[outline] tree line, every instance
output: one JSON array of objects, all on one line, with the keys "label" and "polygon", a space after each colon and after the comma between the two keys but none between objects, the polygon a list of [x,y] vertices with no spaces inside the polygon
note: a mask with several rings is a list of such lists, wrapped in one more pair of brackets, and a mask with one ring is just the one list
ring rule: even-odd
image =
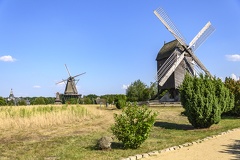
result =
[{"label": "tree line", "polygon": [[[112,104],[118,105],[116,106],[120,108],[128,101],[133,102],[143,101],[146,101],[150,99],[153,99],[157,93],[157,83],[151,83],[149,86],[140,80],[135,80],[126,90],[126,94],[108,94],[99,96],[95,94],[92,94],[86,95],[79,99],[70,98],[64,103],[73,104],[79,103],[82,104]],[[55,97],[21,97],[17,98],[14,99],[17,103],[17,105],[30,105],[28,104],[35,105],[43,105],[54,104],[55,102]],[[6,106],[4,105],[14,106],[15,104],[14,100],[7,101],[7,98],[0,97],[0,106]]]},{"label": "tree line", "polygon": [[14,99],[8,100],[8,98],[6,98],[0,97],[0,106],[4,106],[9,105],[7,106],[22,105],[43,105],[54,104],[55,102],[55,97],[15,97]]},{"label": "tree line", "polygon": [[[153,99],[155,99],[158,95],[158,84],[155,82],[151,82],[149,86],[143,82],[139,79],[130,84],[128,88],[126,90],[126,94],[108,94],[99,96],[95,94],[91,94],[84,96],[80,99],[77,101],[73,99],[69,99],[66,103],[75,104],[73,103],[88,104],[113,104],[117,105],[118,108],[122,108],[126,103],[127,102],[132,102],[147,101]],[[232,95],[233,93],[234,101],[234,106],[232,110],[226,113],[227,114],[231,114],[240,115],[240,80],[235,80],[231,78],[227,77],[224,82],[223,80],[218,79],[218,83],[220,84],[224,84],[225,87],[229,90]],[[25,105],[29,104],[34,105],[41,105],[54,104],[55,102],[55,97],[19,97],[18,100],[18,105]],[[9,105],[14,105],[14,101],[7,101],[7,98],[0,97],[0,106]],[[226,89],[226,91],[224,93],[228,91]],[[201,77],[197,77],[200,78],[201,80]]]}]

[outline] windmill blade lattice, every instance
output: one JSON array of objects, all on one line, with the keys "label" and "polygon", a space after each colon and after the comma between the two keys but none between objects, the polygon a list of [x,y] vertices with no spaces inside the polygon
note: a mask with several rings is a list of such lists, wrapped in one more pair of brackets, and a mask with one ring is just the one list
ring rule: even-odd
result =
[{"label": "windmill blade lattice", "polygon": [[182,45],[186,45],[185,39],[184,38],[180,32],[178,30],[174,24],[170,19],[169,17],[162,8],[157,8],[159,9],[154,10],[154,13],[164,25],[173,35]]},{"label": "windmill blade lattice", "polygon": [[169,57],[159,69],[157,73],[157,80],[160,86],[163,86],[164,84],[171,75],[175,70],[181,62],[182,61],[184,57],[184,53],[180,54],[182,55],[177,55],[173,52]]},{"label": "windmill blade lattice", "polygon": [[77,77],[86,73],[86,72],[79,74],[75,76],[73,76],[73,78]]},{"label": "windmill blade lattice", "polygon": [[59,84],[68,80],[66,79],[64,80],[63,80],[59,82],[55,83],[58,84]]},{"label": "windmill blade lattice", "polygon": [[189,48],[193,49],[191,50],[194,51],[209,37],[211,33],[213,33],[215,29],[214,28],[209,21],[202,29],[193,39],[190,43],[188,48]]},{"label": "windmill blade lattice", "polygon": [[193,52],[189,51],[188,53],[190,54],[192,58],[196,63],[205,73],[211,77],[212,77],[210,73],[200,60],[197,58]]},{"label": "windmill blade lattice", "polygon": [[65,65],[66,69],[68,73],[69,77],[71,77],[71,75],[68,69],[66,63]]}]

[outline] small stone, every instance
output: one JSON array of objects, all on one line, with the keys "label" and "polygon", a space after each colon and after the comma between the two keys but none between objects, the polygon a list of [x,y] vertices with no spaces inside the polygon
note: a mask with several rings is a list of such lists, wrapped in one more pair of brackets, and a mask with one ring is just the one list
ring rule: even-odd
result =
[{"label": "small stone", "polygon": [[148,156],[155,156],[160,152],[156,151],[151,152],[147,153],[150,155]]},{"label": "small stone", "polygon": [[162,153],[167,152],[164,150],[160,150],[157,152]]},{"label": "small stone", "polygon": [[195,142],[197,143],[201,143],[203,141],[199,139]]},{"label": "small stone", "polygon": [[185,147],[190,146],[187,144],[189,143],[186,143],[182,145]]},{"label": "small stone", "polygon": [[171,151],[175,150],[174,147],[170,147],[169,150]]},{"label": "small stone", "polygon": [[130,155],[129,160],[136,160],[136,156],[131,156]]},{"label": "small stone", "polygon": [[169,152],[170,150],[170,148],[166,148],[165,151],[165,152]]},{"label": "small stone", "polygon": [[176,150],[181,149],[179,148],[181,147],[177,146],[172,147],[175,149],[173,150]]},{"label": "small stone", "polygon": [[135,156],[137,157],[136,158],[137,160],[142,159],[143,156],[139,154]]},{"label": "small stone", "polygon": [[179,148],[183,148],[184,146],[183,145],[179,145]]},{"label": "small stone", "polygon": [[193,145],[197,144],[197,142],[192,142]]},{"label": "small stone", "polygon": [[108,136],[105,136],[101,138],[98,140],[98,145],[99,149],[106,150],[107,149],[111,149],[111,144],[113,140],[113,138]]},{"label": "small stone", "polygon": [[141,156],[144,158],[150,157],[149,156],[149,154],[145,153]]}]

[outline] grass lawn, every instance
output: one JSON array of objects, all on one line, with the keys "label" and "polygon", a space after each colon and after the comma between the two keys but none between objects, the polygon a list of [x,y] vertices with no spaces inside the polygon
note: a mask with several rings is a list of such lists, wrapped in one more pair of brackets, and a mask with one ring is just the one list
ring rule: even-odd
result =
[{"label": "grass lawn", "polygon": [[[38,114],[35,107],[33,115],[31,109],[18,107],[0,109],[0,159],[84,159],[96,159],[100,160],[113,159],[120,159],[120,158],[161,149],[189,142],[222,132],[231,129],[240,127],[239,118],[223,117],[219,124],[214,125],[207,129],[194,129],[189,123],[186,117],[181,115],[183,108],[181,107],[152,107],[150,108],[159,112],[158,117],[149,138],[144,142],[140,148],[134,150],[130,149],[126,150],[122,148],[122,144],[115,139],[112,145],[113,150],[104,151],[96,149],[97,140],[106,135],[112,135],[110,128],[114,123],[113,114],[115,113],[120,114],[122,110],[118,110],[114,107],[104,108],[100,108],[96,105],[86,105],[82,106],[51,106],[46,112],[41,110]],[[15,113],[10,116],[6,115],[5,111]],[[16,113],[22,111],[25,109],[24,113],[18,114]],[[53,107],[60,107],[57,109],[51,107]],[[24,116],[26,111],[27,116]]]}]

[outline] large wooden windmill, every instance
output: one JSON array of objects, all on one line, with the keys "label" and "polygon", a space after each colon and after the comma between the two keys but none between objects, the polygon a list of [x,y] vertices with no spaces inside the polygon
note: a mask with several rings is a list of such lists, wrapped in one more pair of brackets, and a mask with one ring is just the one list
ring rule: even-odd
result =
[{"label": "large wooden windmill", "polygon": [[174,100],[178,100],[178,91],[177,89],[182,82],[187,71],[192,75],[196,75],[201,73],[211,76],[210,72],[206,68],[196,56],[194,52],[208,37],[214,30],[209,21],[195,37],[194,37],[192,41],[187,45],[183,37],[168,16],[161,7],[154,11],[154,13],[164,25],[167,29],[175,38],[175,40],[164,44],[164,46],[160,50],[156,58],[157,62],[157,81],[159,85],[159,92],[167,89],[172,95]]},{"label": "large wooden windmill", "polygon": [[76,80],[75,78],[86,73],[86,72],[73,76],[72,77],[68,69],[66,63],[65,66],[69,76],[67,79],[63,79],[63,80],[55,84],[63,83],[63,81],[66,85],[65,89],[64,94],[61,94],[61,96],[63,100],[64,101],[70,98],[77,98],[77,99],[81,98],[81,94],[78,93],[77,88],[76,86],[79,80]]}]

